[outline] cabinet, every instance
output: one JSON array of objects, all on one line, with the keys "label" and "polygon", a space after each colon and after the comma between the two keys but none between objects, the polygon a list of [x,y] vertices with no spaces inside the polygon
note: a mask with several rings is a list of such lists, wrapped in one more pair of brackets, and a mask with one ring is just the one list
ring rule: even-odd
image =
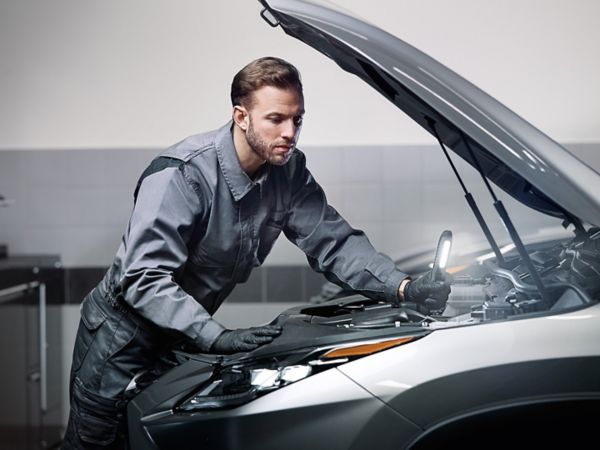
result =
[{"label": "cabinet", "polygon": [[39,268],[30,268],[8,269],[0,270],[0,374],[0,450],[23,450],[51,448],[60,443],[62,418],[61,353],[61,316],[59,307],[50,307],[47,303],[46,284]]}]

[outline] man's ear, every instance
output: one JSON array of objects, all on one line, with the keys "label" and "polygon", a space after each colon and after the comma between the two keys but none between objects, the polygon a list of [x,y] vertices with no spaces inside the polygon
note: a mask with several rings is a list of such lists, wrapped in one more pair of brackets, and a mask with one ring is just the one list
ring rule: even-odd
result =
[{"label": "man's ear", "polygon": [[249,115],[246,109],[242,106],[236,105],[233,110],[233,119],[237,126],[239,126],[243,131],[247,130],[249,123]]}]

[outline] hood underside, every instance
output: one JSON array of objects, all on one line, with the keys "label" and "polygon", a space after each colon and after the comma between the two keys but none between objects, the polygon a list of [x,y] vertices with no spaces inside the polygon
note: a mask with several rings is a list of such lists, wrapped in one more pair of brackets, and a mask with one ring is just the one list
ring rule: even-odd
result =
[{"label": "hood underside", "polygon": [[545,214],[569,220],[574,217],[594,225],[600,225],[600,175],[559,144],[490,96],[445,66],[398,38],[326,2],[299,0],[260,0],[265,7],[262,15],[272,26],[281,26],[285,33],[302,41],[332,59],[343,69],[358,76],[378,91],[434,136],[439,136],[443,143],[475,168],[479,166],[487,178],[519,201]]}]

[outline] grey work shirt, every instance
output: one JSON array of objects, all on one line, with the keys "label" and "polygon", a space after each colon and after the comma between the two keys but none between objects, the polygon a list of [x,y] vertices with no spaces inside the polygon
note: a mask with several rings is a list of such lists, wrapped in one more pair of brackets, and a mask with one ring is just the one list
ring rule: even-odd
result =
[{"label": "grey work shirt", "polygon": [[397,269],[390,258],[376,251],[362,231],[353,229],[326,200],[324,192],[306,167],[304,154],[296,149],[287,165],[279,166],[264,164],[252,180],[242,169],[233,144],[232,125],[231,121],[220,129],[192,136],[167,149],[161,156],[168,158],[169,165],[143,178],[129,223],[114,261],[102,283],[109,292],[117,289],[136,312],[163,328],[180,331],[195,341],[203,350],[207,351],[224,328],[211,317],[237,283],[247,280],[252,269],[262,264],[281,232],[305,253],[311,267],[342,287],[358,291],[371,298],[396,301],[399,285],[406,275]]}]

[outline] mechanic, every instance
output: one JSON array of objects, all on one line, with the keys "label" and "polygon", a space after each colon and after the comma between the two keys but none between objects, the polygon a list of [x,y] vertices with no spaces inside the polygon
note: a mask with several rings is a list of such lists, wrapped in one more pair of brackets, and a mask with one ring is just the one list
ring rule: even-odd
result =
[{"label": "mechanic", "polygon": [[71,371],[71,411],[63,448],[127,448],[125,404],[136,393],[134,376],[143,369],[157,374],[169,367],[167,355],[175,346],[185,343],[204,353],[228,354],[252,350],[271,341],[281,333],[281,328],[271,325],[228,331],[212,317],[236,284],[247,280],[253,268],[261,265],[281,232],[305,253],[311,267],[344,288],[358,291],[369,297],[395,303],[406,301],[422,303],[436,299],[444,303],[450,291],[449,282],[431,281],[428,274],[413,281],[395,267],[391,259],[375,250],[363,232],[352,228],[326,200],[325,194],[306,167],[305,157],[296,147],[304,113],[303,91],[299,73],[294,66],[279,58],[265,57],[252,62],[235,75],[231,86],[232,120],[219,129],[190,137],[176,144],[157,157],[142,174],[135,191],[132,215],[113,263],[101,283],[83,300]]}]

